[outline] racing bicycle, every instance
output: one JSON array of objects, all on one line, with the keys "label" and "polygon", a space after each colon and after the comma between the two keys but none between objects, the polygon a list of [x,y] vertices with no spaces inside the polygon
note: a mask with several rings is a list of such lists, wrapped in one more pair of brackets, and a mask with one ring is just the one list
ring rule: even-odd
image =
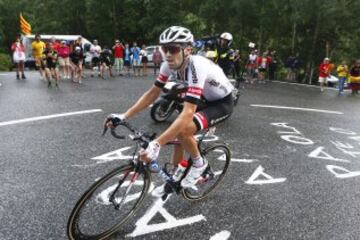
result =
[{"label": "racing bicycle", "polygon": [[[147,194],[154,189],[151,179],[152,171],[151,165],[139,160],[138,148],[146,148],[149,142],[155,139],[156,134],[149,134],[136,128],[126,121],[116,121],[111,119],[113,126],[128,128],[130,139],[134,141],[136,146],[131,160],[129,162],[118,167],[99,179],[89,187],[77,202],[70,215],[67,226],[67,232],[69,239],[73,240],[77,239],[82,240],[105,239],[109,237],[120,229],[141,207]],[[182,196],[189,201],[195,201],[203,199],[218,186],[224,177],[229,167],[231,156],[230,150],[226,144],[220,141],[209,143],[205,141],[215,130],[211,128],[204,131],[197,139],[198,146],[202,156],[206,158],[209,164],[199,179],[194,187],[183,189],[180,184],[181,180],[185,177],[191,165],[190,163],[180,180],[176,182],[172,180],[169,168],[169,164],[165,164],[160,171],[169,177],[163,178],[165,182],[165,194],[161,197],[164,201],[170,194],[175,193]],[[111,128],[111,134],[118,139],[124,139],[125,137],[117,134],[115,128]],[[174,141],[167,144],[170,145],[181,143]],[[103,136],[107,130],[105,126]]]}]

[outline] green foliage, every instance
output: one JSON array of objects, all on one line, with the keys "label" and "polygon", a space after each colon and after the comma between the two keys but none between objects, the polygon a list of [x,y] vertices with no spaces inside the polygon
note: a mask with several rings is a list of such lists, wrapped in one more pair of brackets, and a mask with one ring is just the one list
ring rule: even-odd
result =
[{"label": "green foliage", "polygon": [[0,53],[0,71],[9,71],[11,68],[12,64],[10,56],[8,54]]},{"label": "green foliage", "polygon": [[[60,34],[80,34],[89,39],[98,39],[101,45],[111,45],[116,38],[130,43],[136,41],[140,44],[156,44],[160,33],[167,27],[173,25],[181,25],[190,28],[197,37],[218,34],[226,31],[232,33],[234,37],[234,47],[242,50],[243,55],[247,54],[247,46],[250,41],[255,42],[261,51],[271,48],[276,49],[281,60],[285,60],[290,54],[299,52],[305,66],[317,66],[322,59],[327,55],[337,62],[344,58],[350,61],[356,58],[360,50],[360,30],[357,16],[360,9],[360,1],[350,0],[255,0],[118,0],[82,0],[78,1],[68,0],[16,0],[0,0],[0,33],[2,37],[0,41],[0,49],[8,49],[11,43],[19,32],[19,13],[21,12],[33,27],[33,33]],[[306,68],[304,76],[311,70]]]}]

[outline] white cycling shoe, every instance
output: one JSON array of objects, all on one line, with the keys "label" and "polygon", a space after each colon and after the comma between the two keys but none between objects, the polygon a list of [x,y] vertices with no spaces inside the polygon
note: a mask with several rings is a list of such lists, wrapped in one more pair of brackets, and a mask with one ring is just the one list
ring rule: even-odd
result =
[{"label": "white cycling shoe", "polygon": [[184,188],[190,188],[194,186],[197,182],[202,173],[204,172],[208,165],[208,161],[204,158],[203,157],[204,165],[200,167],[196,167],[192,166],[191,167],[185,178],[181,181],[181,186]]}]

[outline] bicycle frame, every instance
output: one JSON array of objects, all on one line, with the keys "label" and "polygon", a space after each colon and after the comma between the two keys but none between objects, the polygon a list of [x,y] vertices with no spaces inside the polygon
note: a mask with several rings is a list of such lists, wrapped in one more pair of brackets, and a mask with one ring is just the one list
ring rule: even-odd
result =
[{"label": "bicycle frame", "polygon": [[[149,142],[155,138],[156,134],[149,135],[137,129],[124,120],[119,125],[125,126],[132,134],[129,135],[132,140],[138,142],[133,155],[133,159],[129,162],[133,164],[133,168],[126,172],[122,179],[120,179],[117,186],[111,194],[109,201],[112,203],[116,210],[120,210],[121,206],[124,202],[126,198],[125,196],[129,193],[138,176],[144,171],[150,171],[145,162],[141,161],[137,152],[138,147],[146,148]],[[127,188],[122,199],[120,203],[116,203],[115,199],[115,195],[123,183],[126,178],[127,178],[131,171],[135,172],[131,179],[131,182]],[[169,186],[165,190],[166,194],[162,197],[164,201],[171,192],[176,192],[178,195],[182,189],[180,184],[181,180],[177,182],[166,180],[166,186]],[[201,153],[201,145],[205,137],[214,134],[216,127],[212,127],[205,130],[201,135],[198,141],[198,148]],[[115,138],[119,139],[123,139],[126,137],[121,136],[116,133],[114,128],[112,128],[111,133]],[[167,145],[178,145],[181,143],[176,140],[167,143]],[[169,176],[170,175],[163,166],[162,171]],[[107,130],[104,128],[103,136]],[[184,174],[184,176],[186,175],[187,169]]]}]

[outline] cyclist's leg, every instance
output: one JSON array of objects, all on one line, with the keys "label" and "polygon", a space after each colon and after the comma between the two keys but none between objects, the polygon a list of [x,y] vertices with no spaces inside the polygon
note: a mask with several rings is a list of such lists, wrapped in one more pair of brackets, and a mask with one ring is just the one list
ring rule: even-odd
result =
[{"label": "cyclist's leg", "polygon": [[193,161],[193,164],[188,173],[181,183],[183,187],[191,187],[194,183],[195,185],[197,180],[202,173],[207,167],[207,161],[203,159],[198,148],[194,135],[198,130],[205,129],[221,122],[228,118],[231,114],[233,110],[233,99],[232,94],[230,94],[223,99],[209,103],[205,108],[199,111],[195,114],[192,122],[188,123],[182,132],[180,133],[178,137],[181,143],[184,148],[190,155]]},{"label": "cyclist's leg", "polygon": [[174,148],[172,156],[172,164],[175,166],[177,166],[179,163],[184,157],[184,149],[181,144],[176,144],[175,143]]}]

